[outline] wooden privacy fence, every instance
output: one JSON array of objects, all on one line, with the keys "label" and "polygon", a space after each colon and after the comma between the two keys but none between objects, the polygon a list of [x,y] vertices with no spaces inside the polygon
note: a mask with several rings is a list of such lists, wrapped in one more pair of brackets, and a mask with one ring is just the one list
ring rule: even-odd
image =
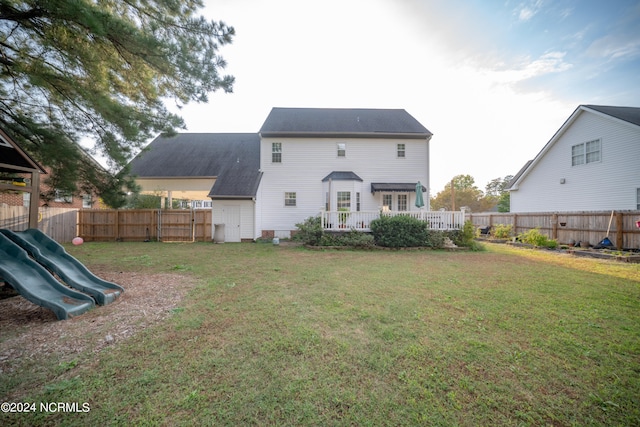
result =
[{"label": "wooden privacy fence", "polygon": [[[58,242],[63,243],[71,242],[73,238],[78,235],[77,226],[77,215],[78,209],[39,207],[38,229],[46,234]],[[29,208],[21,206],[6,206],[0,206],[0,228],[8,229],[14,231],[23,231],[29,228]]]},{"label": "wooden privacy fence", "polygon": [[499,224],[512,225],[516,235],[538,227],[541,232],[563,244],[579,242],[595,245],[607,236],[607,231],[610,222],[609,239],[619,249],[640,249],[640,230],[635,223],[640,220],[640,211],[614,211],[612,216],[612,211],[576,212],[519,213],[468,213],[467,218],[477,227],[495,226]]},{"label": "wooden privacy fence", "polygon": [[79,210],[78,221],[78,234],[86,241],[151,241],[178,242],[211,241],[212,213],[210,209],[196,210],[173,210],[151,209],[129,210],[84,210]]}]

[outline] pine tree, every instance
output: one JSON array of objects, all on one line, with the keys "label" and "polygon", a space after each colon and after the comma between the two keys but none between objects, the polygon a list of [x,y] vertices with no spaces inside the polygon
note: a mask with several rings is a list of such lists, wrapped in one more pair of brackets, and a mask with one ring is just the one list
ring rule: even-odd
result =
[{"label": "pine tree", "polygon": [[[166,108],[164,102],[171,101],[180,106],[190,102],[206,102],[208,94],[217,90],[232,92],[233,77],[219,74],[226,64],[218,52],[220,46],[231,43],[235,30],[222,22],[208,21],[197,13],[203,6],[202,0],[0,0],[0,126],[39,162],[53,171],[48,180],[51,187],[77,193],[95,189],[109,205],[117,206],[124,202],[122,187],[127,183],[125,165],[143,144],[159,133],[171,134],[184,126],[183,119]],[[96,153],[108,159],[110,171],[121,171],[114,176],[88,162],[79,145],[82,140],[95,140]],[[85,183],[83,188],[76,188],[76,183]]]}]

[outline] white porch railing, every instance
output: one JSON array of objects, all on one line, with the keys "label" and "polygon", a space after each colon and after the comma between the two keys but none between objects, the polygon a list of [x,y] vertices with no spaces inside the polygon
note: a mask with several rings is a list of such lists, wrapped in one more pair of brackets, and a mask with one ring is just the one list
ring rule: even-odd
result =
[{"label": "white porch railing", "polygon": [[370,231],[370,223],[382,215],[387,216],[396,216],[401,215],[413,217],[428,223],[429,229],[438,230],[442,230],[461,229],[464,225],[465,215],[465,211],[389,211],[385,212],[377,211],[323,211],[320,212],[322,226],[324,230],[335,231],[347,231],[352,229],[360,231]]}]

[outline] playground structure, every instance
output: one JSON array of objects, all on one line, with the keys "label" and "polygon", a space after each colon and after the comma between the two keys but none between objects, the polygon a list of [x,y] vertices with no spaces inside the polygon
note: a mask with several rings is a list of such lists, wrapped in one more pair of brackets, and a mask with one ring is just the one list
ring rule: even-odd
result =
[{"label": "playground structure", "polygon": [[[114,283],[106,281],[94,275],[81,263],[56,242],[37,229],[29,229],[20,233],[2,229],[0,233],[0,280],[9,285],[30,301],[53,311],[59,320],[82,314],[96,305],[108,304],[116,300],[124,291],[122,287]],[[64,284],[54,277],[55,273]]]}]

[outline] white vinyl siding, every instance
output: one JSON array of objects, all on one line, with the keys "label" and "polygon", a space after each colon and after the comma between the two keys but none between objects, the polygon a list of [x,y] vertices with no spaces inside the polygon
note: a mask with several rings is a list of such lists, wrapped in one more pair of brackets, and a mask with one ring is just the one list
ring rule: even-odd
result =
[{"label": "white vinyl siding", "polygon": [[[225,223],[225,242],[239,241],[242,239],[252,240],[259,236],[259,232],[256,230],[255,215],[255,205],[253,201],[247,200],[238,200],[234,201],[226,200],[214,200],[212,204],[212,233],[215,233],[215,224]],[[229,212],[233,213],[234,218],[229,218]]]},{"label": "white vinyl siding", "polygon": [[[582,111],[575,119],[551,144],[544,154],[535,160],[529,172],[518,185],[517,190],[510,192],[511,212],[548,212],[632,210],[637,208],[636,189],[640,187],[640,170],[637,159],[640,159],[640,126],[588,111]],[[573,146],[584,145],[584,163],[578,166],[573,166]],[[572,157],[571,163],[567,158],[570,152]]]},{"label": "white vinyl siding", "polygon": [[[305,138],[274,138],[264,137],[261,143],[261,168],[263,172],[260,197],[260,210],[257,214],[261,219],[261,230],[296,230],[295,224],[317,215],[323,208],[337,211],[337,191],[347,191],[351,193],[352,208],[357,210],[355,194],[360,193],[360,211],[377,211],[382,208],[382,193],[371,194],[371,182],[399,182],[414,183],[419,180],[428,187],[428,144],[427,140],[366,138],[342,138],[338,141],[331,137]],[[334,171],[352,171],[360,177],[363,181],[332,181],[330,199],[328,196],[329,184],[321,180]],[[281,142],[287,158],[282,164],[272,164],[271,159],[272,142]],[[283,207],[283,194],[284,190],[297,193],[296,209]],[[391,156],[395,157],[398,142],[405,144],[407,153],[412,153],[400,162],[389,161]],[[337,143],[345,143],[349,154],[343,158],[336,157]],[[395,210],[393,203],[389,208]]]}]

